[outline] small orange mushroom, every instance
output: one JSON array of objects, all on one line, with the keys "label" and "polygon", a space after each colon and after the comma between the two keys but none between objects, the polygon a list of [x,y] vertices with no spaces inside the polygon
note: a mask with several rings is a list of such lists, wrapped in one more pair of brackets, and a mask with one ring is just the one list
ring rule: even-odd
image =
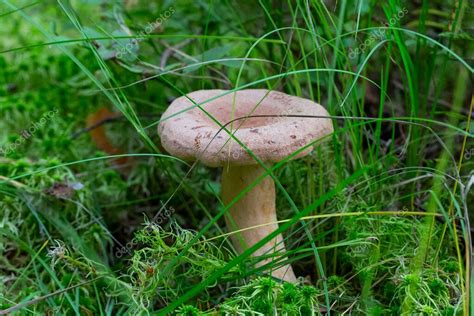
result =
[{"label": "small orange mushroom", "polygon": [[[106,130],[103,123],[111,119],[117,118],[118,114],[112,112],[106,107],[101,107],[95,112],[87,116],[86,121],[86,127],[90,129],[89,133],[93,141],[99,149],[105,152],[110,155],[116,155],[123,154],[123,151],[113,146],[107,135]],[[127,157],[120,157],[111,161],[118,169],[123,175],[127,175],[131,171],[127,167],[131,160]]]}]

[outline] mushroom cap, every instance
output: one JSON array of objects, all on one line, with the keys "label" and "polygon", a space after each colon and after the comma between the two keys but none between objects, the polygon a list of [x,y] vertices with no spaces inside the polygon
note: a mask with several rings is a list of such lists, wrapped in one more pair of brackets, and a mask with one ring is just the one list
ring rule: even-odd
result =
[{"label": "mushroom cap", "polygon": [[[328,116],[328,112],[320,105],[309,100],[279,92],[262,89],[248,89],[220,96],[229,91],[223,90],[202,90],[193,92],[174,100],[162,116],[162,120],[158,127],[158,132],[161,138],[162,146],[172,155],[188,161],[198,160],[207,166],[216,167],[227,165],[248,165],[257,164],[254,158],[242,147],[223,129],[205,113],[188,99],[191,99],[211,115],[222,125],[241,117],[225,127],[263,162],[278,162],[308,144],[333,132],[332,120],[328,118],[292,117],[287,115],[320,116]],[[306,155],[313,149],[311,145],[295,157],[301,157]],[[253,115],[264,115],[268,117],[246,117]]]}]

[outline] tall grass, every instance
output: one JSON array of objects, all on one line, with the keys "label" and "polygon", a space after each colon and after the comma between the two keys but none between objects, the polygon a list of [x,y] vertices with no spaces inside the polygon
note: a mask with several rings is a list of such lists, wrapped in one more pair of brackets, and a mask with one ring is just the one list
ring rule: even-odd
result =
[{"label": "tall grass", "polygon": [[[375,1],[287,1],[169,3],[176,11],[157,33],[136,36],[152,18],[167,9],[166,5],[127,2],[127,6],[100,1],[100,7],[77,1],[18,3],[2,0],[0,15],[4,38],[10,32],[16,37],[0,47],[3,64],[2,84],[14,83],[28,93],[1,91],[1,128],[7,132],[0,144],[14,140],[19,125],[25,125],[54,104],[61,105],[60,117],[26,145],[0,161],[1,262],[0,310],[29,313],[116,314],[180,314],[274,312],[289,315],[304,311],[316,314],[362,313],[371,314],[468,314],[474,309],[471,290],[472,246],[469,213],[473,198],[465,189],[472,176],[472,161],[463,158],[472,145],[472,73],[467,14],[472,10],[465,1],[414,4],[393,0],[381,4]],[[205,109],[208,101],[192,104],[213,120],[267,171],[227,206],[220,201],[218,175],[197,163],[186,163],[161,151],[155,126],[172,117],[161,117],[170,100],[196,90],[214,88],[227,89],[222,95],[249,88],[265,88],[309,98],[323,105],[329,112],[335,128],[334,134],[307,146],[318,145],[313,154],[300,160],[292,160],[303,148],[273,166],[261,161],[235,135],[239,119],[224,126]],[[230,207],[266,176],[272,177],[278,190],[279,229],[240,254],[236,254],[223,227],[223,219]],[[83,126],[86,115],[104,104],[114,108],[125,118],[108,126],[109,135],[128,153],[112,156],[97,152],[85,133],[74,139],[70,136]],[[307,278],[294,287],[261,277],[268,267],[255,268],[254,252],[280,233],[284,234],[289,258],[273,260],[273,268],[290,262],[298,275]],[[132,174],[123,180],[106,162],[123,155],[135,159]],[[50,196],[55,183],[79,183],[86,185],[70,197]],[[121,59],[114,58],[114,51],[127,49],[129,43],[138,50]],[[155,221],[170,205],[176,210],[164,224]],[[116,249],[124,249],[126,257],[117,257]],[[17,83],[16,72],[29,81]]]}]

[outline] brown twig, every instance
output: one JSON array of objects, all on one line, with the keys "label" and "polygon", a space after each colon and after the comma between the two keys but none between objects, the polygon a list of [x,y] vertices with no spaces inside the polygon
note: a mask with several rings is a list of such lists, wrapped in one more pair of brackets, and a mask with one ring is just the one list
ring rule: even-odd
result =
[{"label": "brown twig", "polygon": [[166,67],[167,61],[170,57],[174,55],[179,49],[185,46],[190,43],[193,39],[188,39],[184,41],[173,46],[167,46],[167,47],[163,53],[160,62],[160,68],[163,69]]}]

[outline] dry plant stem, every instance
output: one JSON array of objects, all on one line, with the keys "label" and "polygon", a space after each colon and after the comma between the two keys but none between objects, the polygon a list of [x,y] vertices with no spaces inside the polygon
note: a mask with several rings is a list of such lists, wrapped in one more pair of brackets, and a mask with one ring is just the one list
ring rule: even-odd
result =
[{"label": "dry plant stem", "polygon": [[[275,187],[273,179],[267,176],[236,202],[226,217],[226,223],[229,230],[233,231],[263,224],[274,223],[257,228],[240,232],[232,235],[232,242],[239,253],[261,240],[278,228],[275,204]],[[224,167],[222,177],[222,195],[225,205],[228,205],[236,196],[250,185],[266,171],[260,165],[252,165],[250,166],[229,166]],[[275,252],[280,253],[273,259],[285,260],[279,256],[286,251],[282,236],[280,233],[277,237],[271,240],[258,250],[254,252],[254,256],[270,256]],[[290,282],[296,282],[296,278],[292,269],[291,265],[286,265],[271,271],[272,276]],[[272,258],[262,260],[257,264],[260,266],[271,262]]]}]

